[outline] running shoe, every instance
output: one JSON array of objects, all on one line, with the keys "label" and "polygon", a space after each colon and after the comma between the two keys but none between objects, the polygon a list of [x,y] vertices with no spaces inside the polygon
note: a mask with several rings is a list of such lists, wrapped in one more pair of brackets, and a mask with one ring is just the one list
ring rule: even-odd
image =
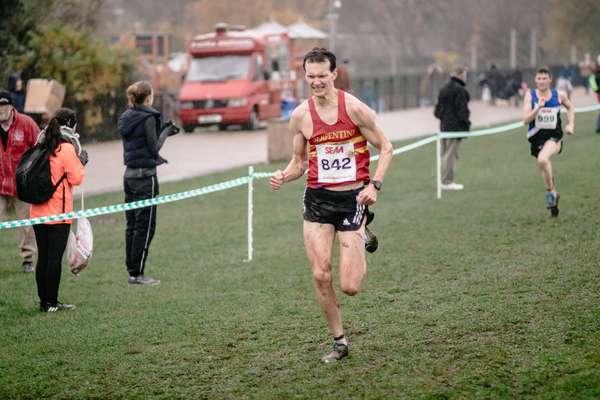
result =
[{"label": "running shoe", "polygon": [[365,248],[368,252],[373,253],[377,250],[378,246],[378,240],[375,234],[367,227],[374,219],[374,213],[369,210],[366,216],[367,218],[365,226]]},{"label": "running shoe", "polygon": [[148,285],[152,286],[160,284],[160,280],[157,280],[147,276],[141,275],[139,276],[129,276],[128,279],[128,284],[133,285]]},{"label": "running shoe", "polygon": [[458,183],[453,182],[446,184],[442,184],[442,190],[447,190],[445,191],[454,190],[462,190],[464,189],[464,185]]},{"label": "running shoe", "polygon": [[547,209],[550,209],[554,204],[554,193],[550,191],[547,191],[546,196]]},{"label": "running shoe", "polygon": [[551,215],[551,217],[558,217],[559,213],[558,203],[560,198],[560,194],[558,193],[557,193],[552,197],[554,197],[554,201],[551,207],[549,207]]},{"label": "running shoe", "polygon": [[40,311],[50,313],[61,311],[68,311],[72,310],[76,308],[75,305],[62,303],[60,302],[55,303],[57,304],[52,304],[48,303],[44,304],[40,303]]},{"label": "running shoe", "polygon": [[377,250],[378,246],[378,240],[376,235],[367,227],[365,227],[365,248],[369,253],[373,253]]},{"label": "running shoe", "polygon": [[24,261],[22,264],[22,271],[25,273],[31,273],[35,272],[35,268],[32,262],[28,261]]},{"label": "running shoe", "polygon": [[68,311],[72,310],[76,308],[76,306],[72,304],[68,304],[59,302],[57,302],[56,306],[58,309],[58,311]]},{"label": "running shoe", "polygon": [[334,342],[333,345],[333,351],[325,355],[320,359],[321,363],[327,364],[335,362],[340,360],[348,355],[348,346],[342,343]]}]

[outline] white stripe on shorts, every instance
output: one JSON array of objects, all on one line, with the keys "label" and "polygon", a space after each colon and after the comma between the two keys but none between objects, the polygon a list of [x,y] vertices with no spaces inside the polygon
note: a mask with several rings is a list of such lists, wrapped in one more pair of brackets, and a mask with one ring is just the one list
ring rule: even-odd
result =
[{"label": "white stripe on shorts", "polygon": [[353,219],[353,224],[358,225],[361,223],[365,208],[365,205],[357,205],[357,207],[355,215]]}]

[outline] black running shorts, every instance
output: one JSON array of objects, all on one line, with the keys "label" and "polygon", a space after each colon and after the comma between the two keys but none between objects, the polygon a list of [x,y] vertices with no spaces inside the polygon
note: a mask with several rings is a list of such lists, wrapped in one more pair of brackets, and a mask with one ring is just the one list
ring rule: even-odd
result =
[{"label": "black running shorts", "polygon": [[537,158],[544,145],[548,140],[552,140],[560,144],[559,155],[562,151],[563,146],[562,142],[563,134],[562,130],[550,131],[552,130],[541,130],[527,140],[530,142],[530,150],[533,157]]},{"label": "black running shorts", "polygon": [[[304,207],[303,216],[305,221],[333,225],[336,231],[357,231],[361,226],[364,218],[370,213],[367,205],[358,205],[356,201],[356,197],[363,188],[344,191],[334,191],[321,188],[317,189],[313,189],[306,187],[304,194]],[[369,222],[373,218],[369,217]]]}]

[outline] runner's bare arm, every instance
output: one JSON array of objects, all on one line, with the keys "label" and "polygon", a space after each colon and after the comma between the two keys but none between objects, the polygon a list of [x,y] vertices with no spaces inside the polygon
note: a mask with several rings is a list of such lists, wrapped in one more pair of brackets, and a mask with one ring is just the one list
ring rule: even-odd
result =
[{"label": "runner's bare arm", "polygon": [[[386,173],[391,163],[393,155],[393,148],[390,142],[376,122],[376,116],[374,111],[356,98],[351,98],[347,105],[348,112],[350,117],[360,129],[366,140],[379,151],[379,160],[374,174],[371,180],[383,181]],[[357,201],[361,204],[374,204],[377,200],[377,191],[371,183],[357,196]]]},{"label": "runner's bare arm", "polygon": [[570,135],[574,134],[575,124],[575,110],[572,103],[564,92],[560,91],[558,93],[560,103],[566,108],[567,112],[568,123],[565,128],[565,132]]},{"label": "runner's bare arm", "polygon": [[538,102],[535,108],[532,108],[531,103],[532,99],[531,94],[528,90],[525,94],[523,102],[523,121],[524,125],[527,125],[534,120],[536,116],[539,111],[544,105],[545,101],[541,99],[538,99]]},{"label": "runner's bare arm", "polygon": [[302,176],[304,172],[304,164],[306,157],[306,139],[303,134],[301,128],[301,122],[306,113],[303,106],[299,106],[291,115],[289,127],[293,136],[292,141],[293,151],[292,158],[284,170],[277,170],[270,181],[271,186],[273,190],[278,190],[284,183],[292,181]]}]

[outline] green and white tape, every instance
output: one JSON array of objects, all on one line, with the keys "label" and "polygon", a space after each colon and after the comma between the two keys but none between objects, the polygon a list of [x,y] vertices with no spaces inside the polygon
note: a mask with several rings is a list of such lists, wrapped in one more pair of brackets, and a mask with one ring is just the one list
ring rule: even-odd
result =
[{"label": "green and white tape", "polygon": [[200,196],[225,190],[245,185],[249,182],[249,177],[246,176],[212,185],[199,188],[188,191],[155,197],[155,198],[126,203],[118,204],[55,215],[36,218],[10,221],[0,223],[0,229],[7,229],[58,221],[109,214],[172,202]]},{"label": "green and white tape", "polygon": [[575,111],[577,113],[589,112],[594,111],[600,111],[600,104],[598,104],[594,105],[576,108]]},{"label": "green and white tape", "polygon": [[[0,230],[66,220],[110,214],[187,199],[230,189],[248,184],[250,180],[266,178],[273,176],[274,172],[254,172],[247,176],[241,177],[227,181],[183,192],[159,196],[154,198],[127,203],[118,204],[49,216],[28,219],[0,222]],[[509,131],[523,126],[522,122],[517,122],[506,125],[469,132],[442,132],[438,134],[442,138],[462,138],[495,134]],[[436,141],[438,135],[433,135],[393,150],[393,155],[397,155],[417,148]],[[576,108],[575,112],[579,113],[600,110],[600,105]],[[371,162],[379,159],[379,155],[370,157]]]},{"label": "green and white tape", "polygon": [[[523,127],[524,127],[523,122],[515,122],[513,123],[492,128],[482,129],[474,131],[452,132],[440,132],[439,136],[443,139],[458,138],[464,138],[482,136],[506,132]],[[595,111],[600,110],[600,104],[576,108],[574,113],[581,113]],[[560,110],[564,113],[565,111],[564,109]]]},{"label": "green and white tape", "polygon": [[[274,175],[274,172],[255,172],[248,176],[242,177],[208,186],[195,189],[188,191],[159,196],[154,198],[127,203],[118,204],[49,216],[28,219],[0,222],[0,230],[47,223],[61,221],[69,219],[75,219],[116,213],[156,205],[177,201],[225,190],[241,186],[248,184],[250,179],[259,179],[268,178]],[[398,154],[422,146],[435,140],[435,137],[430,137],[400,148],[394,150],[394,154]],[[380,157],[378,155],[371,157],[371,160],[376,160]]]},{"label": "green and white tape", "polygon": [[[433,142],[436,140],[436,136],[430,136],[413,143],[398,148],[393,150],[393,155],[397,155],[417,148]],[[370,156],[370,161],[377,161],[379,158],[379,154],[371,157]]]},{"label": "green and white tape", "polygon": [[497,127],[477,130],[469,132],[470,131],[458,132],[440,132],[439,134],[441,139],[460,138],[464,138],[482,136],[496,134],[510,131],[524,126],[522,122],[513,123]]},{"label": "green and white tape", "polygon": [[256,172],[251,176],[255,179],[257,179],[268,178],[274,175],[274,172]]}]

